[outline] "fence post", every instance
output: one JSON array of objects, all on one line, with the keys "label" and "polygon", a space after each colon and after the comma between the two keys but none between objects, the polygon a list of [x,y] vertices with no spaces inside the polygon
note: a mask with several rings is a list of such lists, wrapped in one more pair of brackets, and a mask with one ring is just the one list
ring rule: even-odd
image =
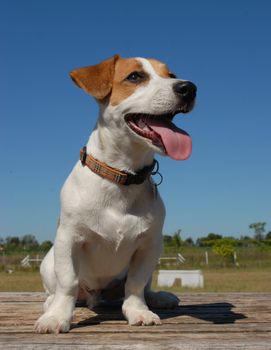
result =
[{"label": "fence post", "polygon": [[206,264],[208,267],[209,263],[208,251],[205,251],[205,258]]},{"label": "fence post", "polygon": [[234,258],[234,262],[235,266],[239,266],[239,263],[237,261],[237,253],[238,252],[234,251],[233,258]]}]

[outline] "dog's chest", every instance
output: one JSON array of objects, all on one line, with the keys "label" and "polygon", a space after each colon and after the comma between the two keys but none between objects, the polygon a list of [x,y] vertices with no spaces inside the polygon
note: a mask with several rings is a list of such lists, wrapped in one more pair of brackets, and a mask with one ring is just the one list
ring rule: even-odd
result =
[{"label": "dog's chest", "polygon": [[81,254],[81,263],[80,268],[81,274],[88,285],[99,289],[104,288],[115,278],[123,274],[127,269],[131,258],[140,245],[144,245],[145,240],[148,236],[148,232],[146,232],[135,234],[128,229],[126,225],[129,224],[129,220],[124,225],[117,228],[111,227],[111,232],[92,232],[91,239],[83,245],[83,250]]},{"label": "dog's chest", "polygon": [[80,217],[80,222],[84,222],[84,225],[93,232],[95,232],[106,239],[109,239],[115,242],[117,248],[124,239],[133,240],[143,233],[155,226],[162,226],[164,217],[164,205],[159,195],[155,197],[151,183],[144,184],[139,187],[123,188],[119,188],[107,182],[105,183],[98,179],[98,183],[91,186],[88,190],[80,191],[80,188],[76,193],[80,195],[80,204],[77,208],[77,212]]},{"label": "dog's chest", "polygon": [[137,213],[133,210],[118,210],[118,208],[109,207],[97,213],[97,219],[96,223],[91,223],[97,225],[97,229],[96,232],[99,232],[101,236],[103,236],[111,241],[115,241],[116,247],[118,247],[122,241],[126,240],[135,240],[142,233],[149,229],[151,227],[154,220],[154,215],[151,211],[147,212]]}]

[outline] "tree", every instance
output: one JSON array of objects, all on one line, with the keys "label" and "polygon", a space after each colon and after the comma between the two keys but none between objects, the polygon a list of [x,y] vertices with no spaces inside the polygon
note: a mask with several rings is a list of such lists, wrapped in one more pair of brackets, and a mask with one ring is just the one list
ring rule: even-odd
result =
[{"label": "tree", "polygon": [[51,241],[47,240],[43,242],[40,244],[40,249],[41,251],[45,251],[45,252],[49,251],[53,244]]},{"label": "tree", "polygon": [[172,236],[170,235],[164,235],[163,237],[163,241],[165,246],[168,246],[172,244]]},{"label": "tree", "polygon": [[214,233],[209,233],[207,237],[206,236],[207,240],[217,240],[222,239],[222,236],[218,234]]},{"label": "tree", "polygon": [[185,244],[189,246],[194,246],[194,242],[192,238],[190,237],[185,240]]},{"label": "tree", "polygon": [[21,241],[23,247],[27,249],[37,248],[39,245],[39,244],[34,235],[28,234],[26,235],[24,235]]},{"label": "tree", "polygon": [[13,237],[7,237],[6,239],[6,243],[7,245],[16,247],[20,246],[20,238],[16,236],[11,236]]},{"label": "tree", "polygon": [[260,241],[264,239],[265,227],[266,223],[264,222],[256,222],[258,223],[253,223],[249,225],[249,228],[253,230],[254,230],[254,237],[256,240],[260,240]]},{"label": "tree", "polygon": [[266,235],[265,239],[270,240],[271,240],[271,231],[269,231]]},{"label": "tree", "polygon": [[182,244],[181,233],[181,229],[179,229],[173,234],[172,241],[173,246],[179,248]]},{"label": "tree", "polygon": [[233,261],[234,251],[234,242],[232,239],[224,238],[223,239],[217,240],[214,246],[213,247],[213,252],[218,255],[223,257],[224,261],[224,265],[226,265],[226,263],[228,260]]},{"label": "tree", "polygon": [[251,237],[246,235],[245,236],[241,235],[240,240],[246,241],[250,241],[251,239]]},{"label": "tree", "polygon": [[204,237],[197,239],[197,245],[203,247],[209,247],[214,245],[216,241],[222,239],[222,236],[218,234],[213,233],[209,233],[206,237]]}]

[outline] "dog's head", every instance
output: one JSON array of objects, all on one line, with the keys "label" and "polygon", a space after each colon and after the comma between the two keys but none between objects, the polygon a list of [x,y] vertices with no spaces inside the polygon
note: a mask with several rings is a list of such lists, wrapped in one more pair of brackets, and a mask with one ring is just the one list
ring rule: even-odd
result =
[{"label": "dog's head", "polygon": [[186,113],[192,110],[195,103],[196,93],[196,87],[192,82],[178,79],[169,69],[166,65],[157,60],[140,58],[129,58],[125,59],[115,54],[115,56],[97,65],[74,70],[69,74],[75,83],[97,99],[102,108],[103,113],[100,117],[104,126],[109,126],[123,131],[138,142],[145,146],[150,147],[158,153],[167,155],[174,159],[181,160],[186,159],[191,155],[192,145],[190,136],[184,131],[176,127],[172,121],[175,115],[179,113]]}]

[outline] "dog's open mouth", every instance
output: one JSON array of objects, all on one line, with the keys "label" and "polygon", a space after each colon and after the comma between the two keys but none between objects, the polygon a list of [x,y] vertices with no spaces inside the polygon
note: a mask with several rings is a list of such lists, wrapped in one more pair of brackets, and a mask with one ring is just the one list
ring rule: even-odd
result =
[{"label": "dog's open mouth", "polygon": [[135,133],[144,138],[146,138],[152,141],[152,144],[160,148],[169,156],[173,159],[178,160],[183,160],[187,159],[191,155],[192,149],[192,142],[191,138],[189,134],[183,130],[177,127],[172,121],[175,114],[153,115],[139,113],[133,114],[130,113],[125,116],[125,120],[127,124]]}]

